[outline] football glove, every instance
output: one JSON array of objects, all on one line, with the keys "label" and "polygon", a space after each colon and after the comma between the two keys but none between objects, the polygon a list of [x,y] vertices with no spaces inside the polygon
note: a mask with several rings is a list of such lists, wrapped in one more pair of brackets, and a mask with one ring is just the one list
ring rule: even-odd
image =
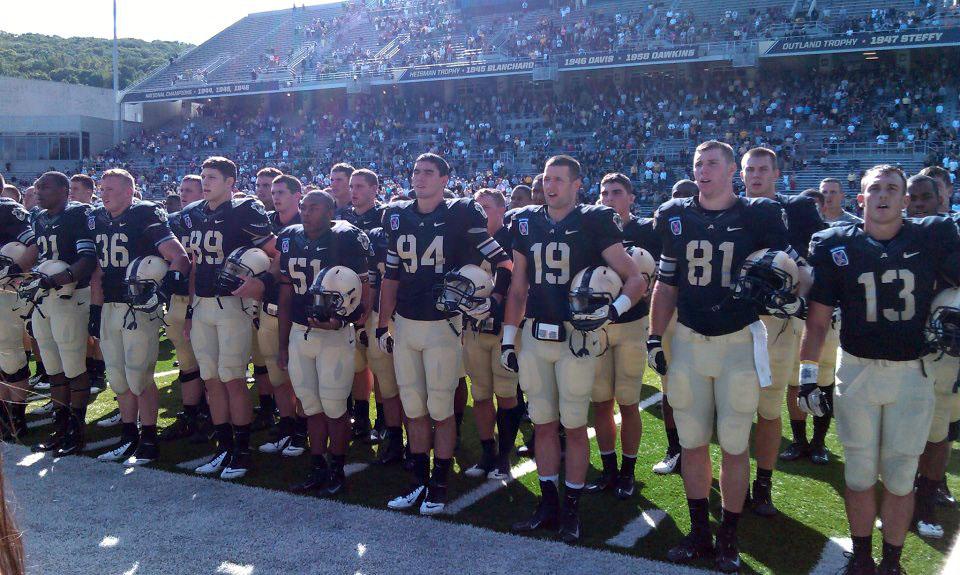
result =
[{"label": "football glove", "polygon": [[806,302],[803,298],[793,294],[788,294],[782,295],[778,294],[774,294],[770,296],[766,306],[768,313],[775,315],[795,316],[805,320],[806,314]]},{"label": "football glove", "polygon": [[389,332],[388,328],[384,327],[378,327],[375,333],[380,350],[385,354],[392,354],[394,345],[394,341],[392,336]]},{"label": "football glove", "polygon": [[829,415],[832,411],[832,398],[830,394],[825,392],[825,388],[820,388],[817,384],[819,369],[817,362],[801,361],[799,381],[800,385],[797,402],[800,410],[806,413],[819,417]]},{"label": "football glove", "polygon": [[665,376],[667,372],[667,363],[662,344],[662,336],[658,335],[650,335],[647,341],[647,345],[648,357],[647,356],[648,365],[661,376]]},{"label": "football glove", "polygon": [[502,366],[507,370],[516,374],[519,370],[518,357],[515,349],[515,345],[511,344],[501,344],[501,352],[500,361]]},{"label": "football glove", "polygon": [[369,346],[369,340],[368,335],[365,329],[361,329],[357,337],[360,345],[366,348],[370,347]]},{"label": "football glove", "polygon": [[492,297],[487,297],[483,302],[471,308],[466,308],[461,305],[461,311],[476,322],[482,322],[491,316],[497,308],[497,301]]}]

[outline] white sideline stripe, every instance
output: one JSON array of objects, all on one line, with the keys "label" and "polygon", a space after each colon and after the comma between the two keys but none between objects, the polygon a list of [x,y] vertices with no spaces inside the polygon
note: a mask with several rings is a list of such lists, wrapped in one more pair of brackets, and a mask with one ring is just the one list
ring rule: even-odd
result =
[{"label": "white sideline stripe", "polygon": [[27,428],[32,429],[49,424],[53,422],[53,418],[49,417],[35,420],[27,422]]},{"label": "white sideline stripe", "polygon": [[[501,480],[489,480],[462,495],[445,506],[443,515],[454,515],[484,498],[504,488],[512,481],[536,470],[536,463],[532,458],[511,468],[509,479]],[[641,411],[660,401],[663,393],[657,392],[641,402],[639,406]],[[596,434],[596,429],[591,426],[588,430],[588,439],[594,438]],[[619,425],[621,421],[621,416],[618,412],[614,417],[615,424]]]},{"label": "white sideline stripe", "polygon": [[156,379],[166,377],[171,375],[175,375],[179,374],[180,370],[172,370],[168,371],[160,372],[155,372],[154,377]]},{"label": "white sideline stripe", "polygon": [[[637,575],[691,575],[702,571],[587,547],[570,547],[560,542],[515,536],[453,522],[439,522],[415,516],[148,468],[118,475],[116,466],[103,465],[88,457],[44,458],[29,468],[14,464],[30,453],[26,447],[4,445],[2,449],[11,510],[23,532],[29,573],[163,573],[167,575],[192,575],[253,566],[252,575],[280,575],[303,572],[306,564],[314,575],[357,573],[400,575],[426,570],[441,573],[508,573],[517,571],[563,575]],[[165,510],[148,521],[131,521],[146,506]],[[64,507],[62,498],[50,497],[50,493],[70,494],[71,504]],[[100,547],[106,535],[116,545]],[[238,547],[229,542],[242,540],[249,543]],[[196,538],[196,533],[213,534],[206,538]]]},{"label": "white sideline stripe", "polygon": [[192,460],[182,462],[176,465],[179,469],[192,470],[201,465],[209,461],[214,457],[215,453],[211,453]]},{"label": "white sideline stripe", "polygon": [[369,464],[365,463],[352,463],[344,466],[344,474],[348,477],[352,475],[363,471],[369,467]]},{"label": "white sideline stripe", "polygon": [[846,560],[843,554],[852,550],[852,542],[851,538],[832,537],[824,546],[821,556],[818,562],[810,572],[810,575],[831,575],[836,573],[845,565]]},{"label": "white sideline stripe", "polygon": [[945,564],[941,574],[946,575],[960,573],[960,535],[959,533],[945,562]]},{"label": "white sideline stripe", "polygon": [[656,528],[659,523],[667,516],[663,510],[657,509],[650,510],[644,510],[641,515],[624,526],[620,533],[606,541],[607,544],[623,548],[632,548],[641,539],[645,537]]},{"label": "white sideline stripe", "polygon": [[98,441],[86,444],[84,451],[95,451],[114,444],[118,442],[118,436],[114,436]]}]

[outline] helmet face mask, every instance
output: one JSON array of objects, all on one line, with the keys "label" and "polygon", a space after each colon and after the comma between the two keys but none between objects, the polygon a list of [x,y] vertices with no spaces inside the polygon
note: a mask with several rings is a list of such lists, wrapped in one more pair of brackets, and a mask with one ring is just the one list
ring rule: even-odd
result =
[{"label": "helmet face mask", "polygon": [[240,247],[230,253],[223,264],[217,278],[216,284],[219,291],[230,294],[241,287],[247,279],[269,270],[270,261],[266,253],[257,248]]},{"label": "helmet face mask", "polygon": [[960,308],[946,306],[942,306],[935,309],[931,315],[925,327],[925,334],[929,343],[938,351],[949,356],[960,357]]},{"label": "helmet face mask", "polygon": [[338,319],[346,323],[359,307],[362,293],[362,283],[360,277],[350,268],[343,266],[333,266],[319,270],[309,290],[310,302],[306,307],[306,317],[322,322]]},{"label": "helmet face mask", "polygon": [[147,312],[152,312],[159,308],[161,303],[159,295],[159,286],[154,280],[126,279],[124,283],[126,290],[125,294],[126,302],[132,307],[140,311]]},{"label": "helmet face mask", "polygon": [[436,309],[449,313],[467,312],[484,303],[492,291],[493,284],[489,274],[477,265],[466,265],[458,269],[452,270],[445,275],[443,283],[435,288],[436,300]]},{"label": "helmet face mask", "polygon": [[589,288],[576,288],[568,295],[569,309],[572,316],[571,324],[580,331],[593,331],[605,323],[607,317],[591,320],[577,319],[575,314],[591,315],[596,314],[614,301],[617,294],[611,294],[607,292],[594,292]]},{"label": "helmet face mask", "polygon": [[597,330],[608,321],[608,314],[606,309],[620,294],[622,287],[622,281],[614,270],[605,266],[587,267],[577,274],[572,281],[570,290],[568,294],[568,313],[571,324],[576,330],[586,332]]},{"label": "helmet face mask", "polygon": [[[772,250],[763,250],[764,254],[759,252],[750,255],[741,266],[738,276],[734,280],[731,288],[734,299],[751,301],[770,310],[776,309],[779,301],[792,295],[796,288],[797,284],[795,272],[791,269],[784,269],[784,264],[776,261],[781,255],[785,258],[795,267],[792,261],[786,254]],[[781,314],[774,312],[775,317],[789,317],[787,313]]]},{"label": "helmet face mask", "polygon": [[343,296],[338,292],[324,290],[317,292],[311,291],[313,298],[312,303],[307,306],[307,315],[312,318],[322,322],[329,321],[334,318],[338,318],[342,319],[346,314],[341,313],[345,310]]}]

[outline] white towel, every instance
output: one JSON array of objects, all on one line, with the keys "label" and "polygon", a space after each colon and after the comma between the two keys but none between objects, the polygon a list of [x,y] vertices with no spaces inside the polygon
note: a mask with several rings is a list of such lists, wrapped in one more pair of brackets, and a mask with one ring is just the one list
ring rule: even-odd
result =
[{"label": "white towel", "polygon": [[749,325],[752,336],[755,365],[761,388],[765,388],[772,385],[772,374],[769,362],[769,356],[767,348],[767,334],[765,325],[759,320]]}]

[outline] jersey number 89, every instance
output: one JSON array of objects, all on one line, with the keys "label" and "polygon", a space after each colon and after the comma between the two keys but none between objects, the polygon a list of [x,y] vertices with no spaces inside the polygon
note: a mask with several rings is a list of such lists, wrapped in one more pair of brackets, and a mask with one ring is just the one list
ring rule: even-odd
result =
[{"label": "jersey number 89", "polygon": [[203,263],[207,264],[216,265],[222,264],[224,260],[223,247],[223,237],[222,232],[215,230],[207,230],[206,232],[198,230],[193,230],[190,236],[190,248],[197,258],[203,258]]}]

